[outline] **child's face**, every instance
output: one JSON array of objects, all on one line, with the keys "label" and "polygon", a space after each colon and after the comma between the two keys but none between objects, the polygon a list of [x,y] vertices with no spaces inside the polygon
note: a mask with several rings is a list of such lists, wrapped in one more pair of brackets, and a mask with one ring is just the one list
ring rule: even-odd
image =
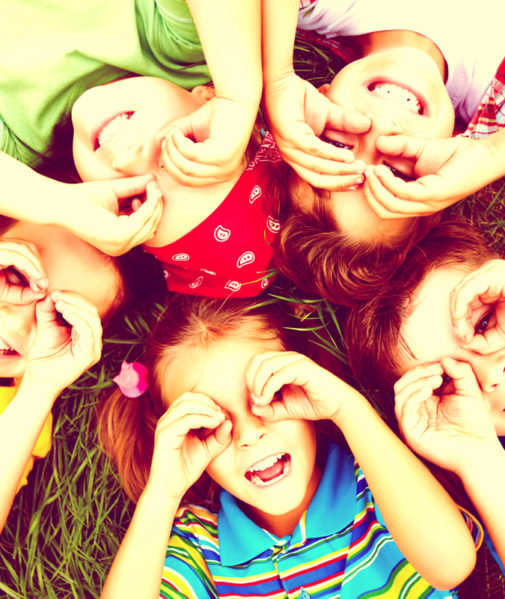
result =
[{"label": "child's face", "polygon": [[202,105],[204,101],[196,88],[195,93],[190,92],[166,80],[153,77],[129,77],[90,89],[81,95],[72,107],[72,119],[74,130],[73,154],[76,168],[83,181],[110,179],[127,176],[155,173],[159,170],[160,141],[157,136],[166,124],[178,118],[191,113]]},{"label": "child's face", "polygon": [[[369,55],[346,66],[335,76],[331,84],[322,91],[331,101],[340,106],[371,118],[372,126],[366,133],[355,134],[334,130],[325,132],[326,137],[338,145],[352,150],[356,158],[368,165],[386,164],[404,175],[407,179],[414,177],[414,164],[406,159],[383,155],[376,149],[376,138],[381,135],[399,133],[425,138],[443,138],[451,136],[454,128],[454,110],[439,71],[435,63],[425,52],[410,47],[396,48]],[[361,186],[356,191],[330,192],[329,203],[334,217],[340,229],[358,242],[386,240],[399,234],[405,229],[408,219],[384,220],[377,216],[367,203]]]},{"label": "child's face", "polygon": [[[461,346],[458,337],[454,334],[450,315],[449,303],[451,290],[473,269],[457,266],[436,268],[428,275],[415,292],[413,303],[414,308],[411,314],[402,324],[401,335],[413,354],[409,356],[406,351],[400,350],[398,362],[402,374],[417,364],[439,361],[442,357],[447,356],[469,363],[473,370],[491,414],[498,435],[505,435],[505,344],[500,350],[488,355],[482,355]],[[483,305],[472,313],[472,323],[481,333],[485,315],[489,314],[490,308]]]},{"label": "child's face", "polygon": [[[96,306],[102,317],[113,304],[119,284],[119,275],[111,261],[100,253],[76,237],[60,228],[51,226],[41,226],[17,222],[1,238],[6,239],[17,239],[31,242],[36,246],[41,258],[43,268],[49,283],[48,291],[58,290],[73,291],[83,296]],[[20,376],[24,373],[29,349],[37,330],[37,324],[35,314],[35,302],[25,305],[20,305],[0,302],[0,342],[4,351],[0,351],[0,377],[9,377]]]},{"label": "child's face", "polygon": [[267,351],[278,351],[282,349],[278,340],[253,339],[237,336],[216,341],[206,350],[184,349],[170,366],[164,384],[169,403],[186,391],[201,392],[211,397],[224,411],[232,423],[232,441],[226,450],[209,464],[207,472],[213,480],[242,502],[247,513],[259,525],[270,528],[282,526],[292,519],[296,523],[310,502],[318,484],[320,475],[315,463],[316,441],[313,423],[303,420],[287,420],[276,422],[263,421],[251,412],[251,399],[246,383],[246,370],[255,354]]}]

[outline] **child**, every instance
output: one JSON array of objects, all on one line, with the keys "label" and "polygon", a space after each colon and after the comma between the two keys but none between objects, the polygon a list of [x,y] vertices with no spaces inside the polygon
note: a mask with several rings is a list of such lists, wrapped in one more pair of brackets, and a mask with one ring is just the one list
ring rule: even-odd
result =
[{"label": "child", "polygon": [[[431,585],[448,590],[463,580],[473,567],[476,552],[457,507],[424,468],[384,424],[360,393],[294,350],[283,312],[277,306],[177,296],[167,307],[147,350],[150,378],[148,395],[132,401],[118,394],[104,401],[99,426],[103,443],[116,462],[127,493],[138,506],[105,585],[102,597],[197,597],[278,595],[357,597],[372,590],[394,589],[395,597],[410,588],[416,596],[451,597],[451,591],[436,591]],[[313,421],[329,419],[341,429],[360,466],[345,449],[330,441],[326,447],[318,435]],[[221,487],[220,508],[204,507],[199,490],[209,486],[209,477]],[[197,480],[201,486],[193,488],[199,505],[178,505]]]},{"label": "child", "polygon": [[[211,7],[201,0],[130,0],[105,4],[95,0],[79,7],[55,0],[38,7],[15,0],[3,15],[1,31],[2,68],[0,72],[0,150],[33,167],[47,153],[57,125],[66,118],[75,99],[87,89],[134,73],[165,78],[189,89],[209,80],[209,70],[215,82],[217,93],[216,100],[196,117],[202,131],[205,125],[208,134],[199,140],[206,143],[189,144],[177,136],[172,146],[176,159],[172,167],[181,177],[187,177],[188,165],[194,169],[199,167],[215,176],[238,163],[247,143],[256,114],[261,93],[260,10],[256,0],[244,0],[239,8],[230,0]],[[181,132],[188,134],[193,123],[186,121],[180,123]]]},{"label": "child", "polygon": [[[24,361],[24,374],[15,395],[0,415],[0,481],[2,492],[0,496],[0,531],[2,530],[15,494],[34,452],[34,448],[43,428],[47,437],[51,409],[60,392],[100,358],[101,348],[101,327],[98,312],[94,305],[77,294],[67,291],[53,291],[33,306],[25,305],[21,308],[34,310],[37,325]],[[9,338],[8,343],[3,340],[2,362],[19,359],[8,345],[13,342]],[[2,318],[6,311],[6,305],[1,304]],[[59,315],[64,319],[66,324],[61,323]],[[6,332],[2,326],[2,337]]]},{"label": "child", "polygon": [[[246,156],[224,181],[213,181],[203,190],[176,181],[167,170],[169,149],[162,142],[166,123],[194,114],[203,106],[215,99],[214,88],[198,86],[190,92],[163,79],[137,76],[87,90],[75,103],[72,112],[74,131],[73,155],[78,172],[84,181],[148,174],[155,175],[163,197],[162,215],[158,216],[156,232],[144,243],[144,249],[161,260],[168,288],[173,291],[216,297],[226,297],[231,294],[238,297],[255,296],[272,282],[270,268],[273,242],[279,229],[276,203],[282,189],[282,162],[270,134],[266,135],[260,146],[253,135]],[[92,222],[88,220],[88,228],[93,230]]]},{"label": "child", "polygon": [[[463,220],[450,219],[432,230],[421,243],[408,254],[405,263],[394,276],[389,287],[366,304],[352,311],[346,323],[346,338],[349,350],[349,362],[356,376],[367,385],[387,391],[400,376],[405,375],[394,385],[397,393],[396,416],[407,441],[421,455],[441,466],[457,473],[481,516],[503,562],[505,555],[502,477],[488,474],[503,469],[505,456],[497,438],[505,436],[505,396],[504,392],[505,344],[502,331],[502,295],[505,288],[505,263],[485,243],[480,235]],[[384,403],[381,407],[386,415],[392,415],[393,406],[383,394]]]},{"label": "child", "polygon": [[[343,68],[322,92],[342,109],[359,113],[370,118],[368,128],[357,131],[346,123],[318,128],[318,132],[341,149],[340,163],[347,161],[340,185],[336,180],[338,166],[322,166],[315,144],[310,156],[305,156],[303,171],[296,166],[298,172],[311,183],[332,190],[348,190],[327,192],[315,190],[301,180],[295,180],[292,192],[291,213],[281,235],[278,267],[300,286],[340,303],[353,304],[355,294],[372,295],[377,285],[390,274],[408,251],[438,219],[438,211],[504,173],[500,158],[501,134],[492,135],[487,142],[450,141],[454,123],[454,109],[466,125],[476,111],[503,57],[500,35],[475,23],[475,15],[465,14],[457,25],[473,35],[480,30],[486,37],[477,54],[468,54],[465,34],[453,36],[438,17],[441,10],[461,15],[459,5],[423,4],[418,13],[407,3],[391,1],[382,5],[365,0],[341,4],[320,0],[306,3],[300,11],[299,25],[328,36],[347,35],[362,48],[362,57]],[[278,89],[293,88],[295,75],[285,66],[265,79],[265,98],[272,130],[281,143],[287,133],[289,110],[280,110],[280,104],[289,100]],[[305,173],[309,163],[314,163],[316,183]],[[292,152],[286,159],[300,163],[303,154]],[[362,164],[361,173],[350,176],[350,168]],[[492,5],[498,15],[503,12],[503,5],[497,2]],[[416,176],[432,174],[415,183],[408,183]],[[426,142],[433,138],[443,139],[445,143]],[[402,194],[411,196],[412,201],[402,201]],[[420,137],[423,141],[411,142],[411,136]],[[413,217],[427,216],[424,223]],[[466,167],[469,163],[477,165],[477,170]],[[309,114],[317,110],[315,102]],[[467,175],[462,179],[460,169]]]},{"label": "child", "polygon": [[0,531],[3,526],[18,485],[24,485],[34,457],[45,457],[51,446],[51,408],[59,393],[100,357],[101,341],[101,321],[105,324],[131,303],[140,304],[140,288],[146,302],[151,299],[156,288],[149,265],[133,256],[112,259],[63,229],[53,226],[42,226],[0,218],[0,378],[0,428],[3,447],[0,473],[2,493],[0,500]]}]

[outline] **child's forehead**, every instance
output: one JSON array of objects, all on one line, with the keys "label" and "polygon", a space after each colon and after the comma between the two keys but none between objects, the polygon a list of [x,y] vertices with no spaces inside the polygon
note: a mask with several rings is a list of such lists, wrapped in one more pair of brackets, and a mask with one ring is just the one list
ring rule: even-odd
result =
[{"label": "child's forehead", "polygon": [[173,359],[168,361],[161,374],[163,377],[162,384],[165,400],[170,404],[184,393],[191,392],[198,392],[208,395],[224,408],[235,398],[244,397],[247,393],[247,377],[250,370],[253,366],[253,358],[259,354],[270,351],[279,351],[283,349],[279,339],[270,337],[245,338],[239,335],[214,340],[204,347],[200,345],[193,345],[180,348]]}]

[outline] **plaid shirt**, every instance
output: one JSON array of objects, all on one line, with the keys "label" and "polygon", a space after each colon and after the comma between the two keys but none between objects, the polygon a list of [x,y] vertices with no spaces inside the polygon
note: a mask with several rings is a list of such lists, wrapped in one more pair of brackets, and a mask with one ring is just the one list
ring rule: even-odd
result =
[{"label": "plaid shirt", "polygon": [[483,98],[477,111],[472,119],[463,135],[464,137],[479,138],[485,137],[505,127],[505,57],[501,63],[493,80]]}]

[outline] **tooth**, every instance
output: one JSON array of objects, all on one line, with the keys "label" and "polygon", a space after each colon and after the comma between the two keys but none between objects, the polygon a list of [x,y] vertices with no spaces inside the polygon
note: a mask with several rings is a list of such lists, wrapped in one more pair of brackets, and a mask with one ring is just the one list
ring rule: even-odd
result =
[{"label": "tooth", "polygon": [[281,453],[274,456],[270,456],[257,463],[252,467],[248,470],[252,473],[263,470],[274,465],[274,464],[285,454]]},{"label": "tooth", "polygon": [[384,83],[375,85],[372,91],[377,95],[384,98],[390,98],[400,102],[403,102],[409,105],[409,109],[413,111],[419,112],[421,108],[420,102],[414,94],[408,90],[398,85],[387,83]]},{"label": "tooth", "polygon": [[131,113],[122,113],[116,117],[106,124],[100,132],[97,139],[99,146],[101,146],[105,143],[113,138],[121,128],[123,126],[124,122],[128,121],[131,116]]}]

